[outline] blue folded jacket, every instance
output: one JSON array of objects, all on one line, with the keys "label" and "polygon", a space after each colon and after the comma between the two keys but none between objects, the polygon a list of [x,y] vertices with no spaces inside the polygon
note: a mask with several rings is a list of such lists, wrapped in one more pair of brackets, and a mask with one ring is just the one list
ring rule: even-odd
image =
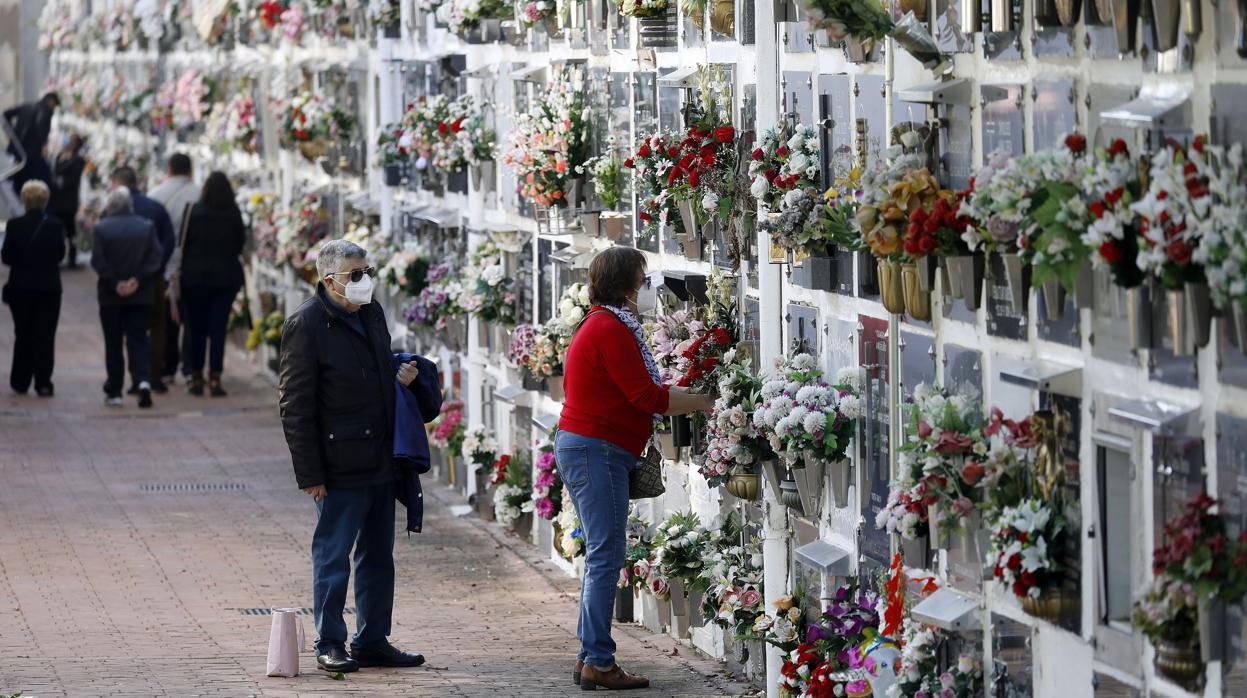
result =
[{"label": "blue folded jacket", "polygon": [[437,368],[429,359],[407,353],[395,353],[393,357],[393,367],[396,372],[401,364],[417,361],[418,377],[407,387],[396,381],[394,455],[395,461],[402,474],[395,490],[397,499],[408,511],[406,531],[419,533],[422,528],[423,508],[422,491],[419,475],[430,471],[431,463],[428,440],[424,425],[435,420],[440,413],[442,401],[442,393]]}]

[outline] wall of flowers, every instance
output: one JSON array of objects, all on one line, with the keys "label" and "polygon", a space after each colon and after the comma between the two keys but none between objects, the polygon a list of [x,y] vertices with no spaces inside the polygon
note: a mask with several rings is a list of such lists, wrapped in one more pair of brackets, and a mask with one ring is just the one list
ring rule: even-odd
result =
[{"label": "wall of flowers", "polygon": [[712,655],[774,696],[1231,696],[1247,691],[1244,620],[1247,503],[1247,302],[1242,108],[1247,106],[1241,9],[1230,3],[881,2],[369,0],[71,2],[49,2],[39,26],[64,106],[56,127],[88,135],[92,174],[81,223],[91,225],[108,171],[127,162],[155,182],[164,156],[180,150],[234,178],[252,230],[248,288],[236,314],[259,364],[271,363],[284,312],[311,292],[318,241],[345,236],[370,249],[396,344],[437,359],[449,397],[430,434],[439,454],[434,476],[489,520],[538,547],[569,574],[580,574],[585,540],[551,451],[562,395],[563,355],[588,308],[587,265],[596,250],[624,244],[646,252],[657,305],[643,320],[666,383],[718,394],[713,411],[660,424],[666,494],[634,503],[615,614]]}]

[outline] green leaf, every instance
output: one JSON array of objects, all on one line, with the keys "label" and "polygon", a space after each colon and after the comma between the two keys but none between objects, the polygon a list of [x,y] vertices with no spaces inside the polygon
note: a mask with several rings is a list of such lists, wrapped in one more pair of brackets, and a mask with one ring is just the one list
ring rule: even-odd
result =
[{"label": "green leaf", "polygon": [[724,196],[718,200],[718,213],[720,220],[720,222],[726,224],[730,217],[733,202],[730,197]]},{"label": "green leaf", "polygon": [[340,681],[345,681],[347,676],[342,672],[336,672],[328,676],[331,680]]}]

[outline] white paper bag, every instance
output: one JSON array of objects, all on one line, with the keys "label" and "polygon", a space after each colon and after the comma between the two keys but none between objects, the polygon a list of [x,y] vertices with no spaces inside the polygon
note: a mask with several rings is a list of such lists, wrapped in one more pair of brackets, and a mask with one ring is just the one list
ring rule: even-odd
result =
[{"label": "white paper bag", "polygon": [[296,608],[273,608],[267,662],[267,675],[273,677],[294,677],[299,675],[299,653],[305,650],[305,637],[301,620]]}]

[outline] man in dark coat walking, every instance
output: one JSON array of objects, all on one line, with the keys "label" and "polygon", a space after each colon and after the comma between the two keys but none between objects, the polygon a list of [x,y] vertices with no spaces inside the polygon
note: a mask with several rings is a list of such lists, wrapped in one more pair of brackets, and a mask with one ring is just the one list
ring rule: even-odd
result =
[{"label": "man in dark coat walking", "polygon": [[[52,172],[44,155],[51,128],[51,121],[56,109],[60,106],[60,97],[54,92],[49,92],[36,102],[11,108],[4,112],[4,118],[10,123],[16,136],[16,141],[25,152],[26,164],[12,179],[14,191],[19,193],[25,182],[34,179],[53,182]],[[9,143],[8,151],[16,158],[19,152],[14,143]]]},{"label": "man in dark coat walking", "polygon": [[[403,652],[390,644],[395,575],[393,558],[396,481],[403,474],[395,458],[396,390],[413,392],[422,414],[441,393],[435,378],[413,360],[394,369],[390,335],[382,308],[371,302],[373,269],[367,266],[366,250],[345,240],[330,240],[320,247],[316,263],[320,279],[315,296],[304,302],[284,323],[280,354],[279,410],[299,487],[315,499],[318,517],[312,545],[314,611],[317,634],[316,651],[319,668],[331,672],[352,672],[363,666],[417,667],[425,661],[422,655]],[[351,547],[355,548],[354,566],[357,625],[348,657],[343,613],[351,567]]]},{"label": "man in dark coat walking", "polygon": [[91,263],[99,278],[97,288],[106,353],[107,379],[104,389],[108,406],[121,406],[125,374],[125,361],[122,354],[122,337],[138,380],[139,408],[152,407],[151,390],[148,373],[149,351],[147,323],[154,297],[155,281],[161,270],[163,250],[151,221],[134,214],[131,193],[124,187],[117,187],[108,194],[104,216],[94,227]]}]

